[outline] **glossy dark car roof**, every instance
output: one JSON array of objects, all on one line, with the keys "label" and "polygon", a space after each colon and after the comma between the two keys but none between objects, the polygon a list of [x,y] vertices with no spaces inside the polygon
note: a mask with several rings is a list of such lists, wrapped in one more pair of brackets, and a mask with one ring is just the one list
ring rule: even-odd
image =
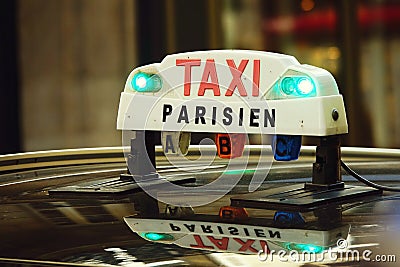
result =
[{"label": "glossy dark car roof", "polygon": [[[141,191],[130,198],[110,199],[102,199],[94,197],[80,198],[61,198],[48,195],[48,189],[89,181],[116,177],[127,169],[121,148],[63,150],[0,156],[0,233],[1,237],[0,252],[0,262],[12,262],[17,263],[22,260],[33,260],[40,261],[39,265],[63,266],[67,262],[94,265],[101,263],[120,265],[124,263],[149,263],[162,262],[176,266],[182,265],[217,266],[223,262],[228,263],[229,259],[224,256],[213,253],[183,249],[173,245],[164,245],[148,243],[130,231],[122,221],[123,216],[135,214],[138,208],[131,203],[146,197]],[[385,193],[384,198],[346,206],[343,215],[343,222],[351,224],[350,234],[354,244],[360,248],[367,247],[389,254],[392,246],[385,246],[385,240],[397,242],[388,237],[388,229],[392,228],[396,234],[400,210],[396,193]],[[376,182],[392,186],[400,186],[400,150],[355,148],[342,148],[342,159],[358,172]],[[300,159],[294,162],[274,162],[265,182],[260,189],[285,184],[302,183],[310,179],[315,153],[315,147],[303,147]],[[183,163],[198,179],[199,183],[206,183],[222,170],[227,161],[218,159],[201,172],[195,172],[196,166],[202,164],[197,160],[195,165],[189,162]],[[157,148],[157,160],[159,172],[164,175],[174,175],[181,171],[171,167],[162,154],[161,148]],[[200,213],[217,213],[220,206],[229,204],[229,195],[211,204],[194,210]],[[238,168],[254,169],[261,147],[250,146],[250,162],[246,165],[238,164]],[[231,194],[247,193],[251,171],[244,175]],[[187,159],[192,160],[197,159],[200,153],[198,147],[192,146]],[[248,264],[256,262],[246,256],[230,255]],[[346,183],[360,184],[345,173],[343,179]],[[202,151],[214,151],[214,147],[206,147]]]}]

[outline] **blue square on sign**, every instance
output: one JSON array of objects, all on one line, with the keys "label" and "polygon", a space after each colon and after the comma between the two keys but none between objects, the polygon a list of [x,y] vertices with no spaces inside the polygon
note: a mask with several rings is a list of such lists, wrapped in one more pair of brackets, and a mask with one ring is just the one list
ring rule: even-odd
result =
[{"label": "blue square on sign", "polygon": [[286,161],[297,160],[299,156],[301,147],[302,136],[298,135],[276,135],[273,137],[272,144],[272,148],[274,155],[274,159],[278,161]]}]

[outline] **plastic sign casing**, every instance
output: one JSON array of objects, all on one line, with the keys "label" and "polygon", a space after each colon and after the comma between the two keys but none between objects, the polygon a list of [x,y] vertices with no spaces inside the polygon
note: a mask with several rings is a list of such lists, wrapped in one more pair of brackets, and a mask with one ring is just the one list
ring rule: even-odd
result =
[{"label": "plastic sign casing", "polygon": [[301,64],[292,56],[268,52],[237,50],[215,50],[184,53],[169,55],[162,62],[136,68],[130,73],[120,99],[117,123],[117,128],[121,130],[147,130],[173,132],[196,132],[295,135],[316,136],[324,136],[347,133],[348,129],[344,104],[333,76],[326,70],[313,66]]}]

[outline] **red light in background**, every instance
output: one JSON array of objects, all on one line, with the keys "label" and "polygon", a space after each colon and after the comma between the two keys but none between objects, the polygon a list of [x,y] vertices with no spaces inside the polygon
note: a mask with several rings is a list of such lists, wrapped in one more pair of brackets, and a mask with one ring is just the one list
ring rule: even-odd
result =
[{"label": "red light in background", "polygon": [[303,11],[310,11],[314,8],[315,4],[314,0],[302,0],[301,3],[301,7]]}]

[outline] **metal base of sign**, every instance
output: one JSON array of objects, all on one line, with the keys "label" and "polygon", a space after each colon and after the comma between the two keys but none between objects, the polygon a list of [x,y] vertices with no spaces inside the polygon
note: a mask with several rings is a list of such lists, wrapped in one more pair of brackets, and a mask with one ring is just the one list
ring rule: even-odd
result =
[{"label": "metal base of sign", "polygon": [[[49,190],[49,195],[59,197],[80,197],[78,198],[86,197],[91,198],[95,197],[116,198],[122,198],[129,197],[132,193],[141,192],[143,187],[151,188],[158,187],[162,188],[163,184],[167,183],[180,184],[195,183],[195,177],[183,177],[181,176],[164,178],[155,173],[139,177],[128,174],[123,174],[118,178],[110,178],[87,182],[71,185]],[[140,186],[135,180],[135,178],[140,178]]]},{"label": "metal base of sign", "polygon": [[270,189],[242,195],[231,198],[231,206],[250,208],[287,211],[302,212],[306,212],[315,210],[329,206],[335,206],[363,200],[375,196],[381,195],[382,191],[370,187],[347,185],[340,186],[339,184],[319,188],[309,184],[303,185],[294,185]]}]

